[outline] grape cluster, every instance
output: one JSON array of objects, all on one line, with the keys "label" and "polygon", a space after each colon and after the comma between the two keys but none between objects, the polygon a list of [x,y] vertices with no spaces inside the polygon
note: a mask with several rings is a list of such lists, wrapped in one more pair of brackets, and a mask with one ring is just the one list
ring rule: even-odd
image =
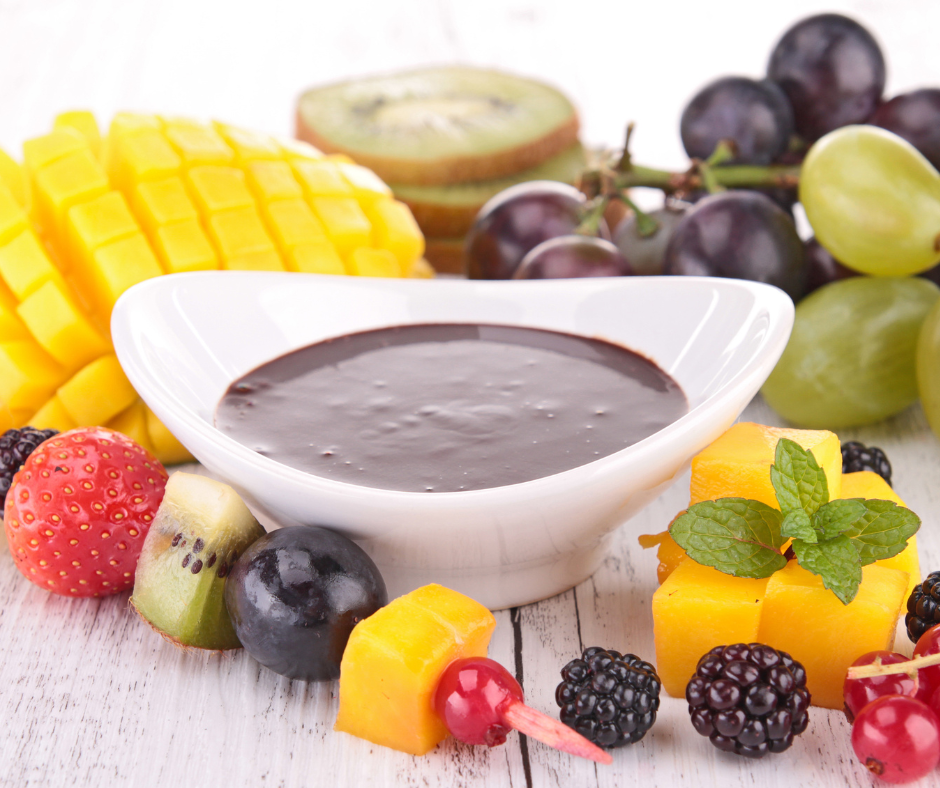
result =
[{"label": "grape cluster", "polygon": [[[792,340],[762,393],[779,414],[796,426],[828,429],[869,424],[899,412],[920,398],[933,430],[940,436],[940,252],[937,246],[940,214],[940,88],[924,88],[885,99],[886,61],[876,38],[858,22],[840,14],[826,13],[803,19],[784,32],[770,53],[766,73],[758,77],[731,75],[712,80],[686,103],[678,131],[692,167],[682,174],[635,166],[629,154],[585,175],[581,187],[591,200],[572,188],[538,181],[516,186],[493,199],[479,214],[465,246],[466,271],[471,278],[521,279],[621,275],[689,275],[739,278],[776,285],[798,303]],[[663,208],[647,213],[631,210],[610,233],[601,216],[602,200],[626,196],[633,185],[661,187],[665,195]],[[798,236],[792,210],[799,201],[814,233],[807,241]]]}]

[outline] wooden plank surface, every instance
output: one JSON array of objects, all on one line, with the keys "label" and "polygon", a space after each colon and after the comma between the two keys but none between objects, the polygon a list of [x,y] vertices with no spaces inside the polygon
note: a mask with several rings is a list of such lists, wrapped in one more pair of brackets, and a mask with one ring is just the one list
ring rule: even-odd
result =
[{"label": "wooden plank surface", "polygon": [[[278,134],[291,133],[294,97],[309,84],[386,70],[457,61],[504,68],[550,80],[572,94],[582,113],[585,140],[593,144],[616,144],[626,120],[638,120],[637,153],[643,163],[681,166],[676,120],[686,100],[702,83],[725,73],[760,74],[775,38],[796,18],[820,10],[842,10],[863,19],[878,35],[890,58],[889,92],[940,82],[940,65],[931,33],[940,23],[940,4],[927,0],[894,3],[858,0],[823,5],[807,0],[765,6],[740,0],[699,3],[569,3],[534,0],[416,0],[385,4],[364,0],[333,4],[297,0],[266,4],[192,0],[0,0],[0,145],[16,155],[23,139],[43,133],[59,110],[90,107],[104,121],[121,108],[219,119]],[[425,758],[414,758],[332,732],[337,685],[291,682],[261,668],[243,652],[220,655],[175,651],[133,616],[125,596],[103,600],[67,600],[49,595],[21,579],[3,543],[0,553],[0,783],[4,786],[360,786],[688,786],[869,786],[872,782],[851,755],[844,716],[814,708],[809,729],[786,755],[756,764],[719,753],[691,729],[683,701],[665,697],[657,725],[640,744],[618,751],[612,768],[579,762],[512,735],[506,746],[489,750],[447,742]],[[638,549],[637,534],[662,530],[688,499],[682,480],[619,532],[606,563],[589,581],[560,596],[514,611],[500,611],[490,655],[520,673],[530,705],[551,712],[559,668],[587,645],[605,645],[653,658],[650,601],[655,585],[655,556]],[[940,447],[917,407],[880,425],[842,434],[884,447],[894,464],[897,491],[925,521],[919,542],[924,570],[939,567]],[[779,424],[777,417],[758,400],[744,414],[748,419]],[[920,784],[940,785],[934,774]]]}]

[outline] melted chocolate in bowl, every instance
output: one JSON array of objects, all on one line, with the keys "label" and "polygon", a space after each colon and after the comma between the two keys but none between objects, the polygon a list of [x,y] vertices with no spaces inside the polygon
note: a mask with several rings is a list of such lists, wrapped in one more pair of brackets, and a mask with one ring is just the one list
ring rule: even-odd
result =
[{"label": "melted chocolate in bowl", "polygon": [[685,394],[664,371],[634,352],[605,341],[538,329],[492,325],[434,324],[394,327],[347,335],[298,349],[261,366],[232,383],[217,407],[215,426],[239,442],[268,457],[315,475],[368,487],[406,491],[448,492],[484,489],[533,480],[589,463],[643,440],[688,412]]}]

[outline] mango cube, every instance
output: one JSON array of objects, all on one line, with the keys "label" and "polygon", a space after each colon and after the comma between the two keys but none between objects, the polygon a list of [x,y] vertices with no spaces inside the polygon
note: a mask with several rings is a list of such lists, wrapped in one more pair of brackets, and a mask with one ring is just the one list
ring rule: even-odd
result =
[{"label": "mango cube", "polygon": [[176,438],[170,431],[150,409],[145,407],[145,412],[148,435],[155,454],[166,465],[171,465],[196,461],[192,455]]},{"label": "mango cube", "polygon": [[104,245],[139,232],[139,227],[127,204],[123,195],[117,191],[109,191],[100,197],[72,207],[67,213],[66,228],[66,244],[67,256],[73,264],[84,272],[90,265],[94,251]]},{"label": "mango cube", "polygon": [[110,144],[112,149],[109,161],[109,174],[114,184],[127,194],[131,193],[135,185],[143,181],[161,180],[176,175],[182,166],[182,161],[160,132],[151,127],[114,135],[113,130]]},{"label": "mango cube", "polygon": [[227,258],[224,262],[224,269],[229,270],[256,271],[285,271],[284,264],[279,254],[273,249],[248,252]]},{"label": "mango cube", "polygon": [[105,426],[125,435],[151,452],[154,451],[147,428],[147,409],[143,401],[138,398],[126,409],[112,419]]},{"label": "mango cube", "polygon": [[35,178],[36,188],[35,198],[37,215],[42,226],[48,231],[63,232],[65,225],[66,212],[73,206],[104,194],[110,189],[107,175],[87,148],[55,161],[37,173]]},{"label": "mango cube", "polygon": [[289,161],[321,160],[325,158],[324,153],[314,146],[304,141],[291,139],[279,139],[277,142],[282,152],[282,156]]},{"label": "mango cube", "polygon": [[321,274],[343,275],[348,272],[342,259],[330,241],[325,238],[319,241],[299,245],[289,250],[287,257],[288,269],[292,271]]},{"label": "mango cube", "polygon": [[370,245],[372,226],[356,200],[350,197],[314,197],[309,201],[314,212],[324,225],[330,239],[344,257],[355,249]]},{"label": "mango cube", "polygon": [[133,285],[150,278],[160,275],[164,272],[142,233],[138,233],[102,247],[94,252],[91,279],[93,294],[99,310],[109,315],[119,296]]},{"label": "mango cube", "polygon": [[361,247],[352,251],[349,257],[349,270],[351,274],[359,276],[390,277],[402,277],[402,269],[396,257],[389,250]]},{"label": "mango cube", "polygon": [[68,413],[57,396],[53,395],[39,410],[28,419],[27,423],[39,429],[54,429],[63,432],[80,426]]},{"label": "mango cube", "polygon": [[352,197],[354,193],[353,187],[343,176],[336,163],[324,159],[315,161],[298,161],[293,163],[293,169],[304,190],[308,197]]},{"label": "mango cube", "polygon": [[187,166],[194,166],[202,164],[227,164],[233,161],[234,153],[225,141],[212,127],[188,121],[168,120],[165,126],[164,132],[168,140]]},{"label": "mango cube", "polygon": [[188,174],[188,181],[197,204],[202,211],[210,214],[222,211],[255,207],[254,200],[246,185],[243,173],[235,167],[209,166],[192,167]]},{"label": "mango cube", "polygon": [[372,225],[372,242],[374,246],[391,251],[405,269],[421,258],[425,250],[424,238],[408,206],[403,203],[392,200],[377,200],[366,207],[367,216]]},{"label": "mango cube", "polygon": [[216,253],[199,223],[193,220],[166,225],[156,229],[153,239],[156,249],[165,270],[169,273],[203,270],[213,270],[219,267]]},{"label": "mango cube", "polygon": [[300,244],[316,242],[326,238],[326,233],[321,223],[313,214],[307,203],[300,199],[274,201],[264,206],[264,213],[268,227],[282,254],[287,255],[290,249]]},{"label": "mango cube", "polygon": [[352,188],[353,196],[362,203],[369,203],[379,199],[392,197],[392,190],[372,171],[360,165],[349,163],[337,163],[335,165],[341,176]]},{"label": "mango cube", "polygon": [[140,183],[134,189],[132,203],[135,213],[149,233],[153,234],[157,228],[174,223],[198,220],[199,214],[188,194],[182,180],[178,176],[165,179]]},{"label": "mango cube", "polygon": [[688,558],[677,567],[654,593],[652,603],[657,670],[667,692],[674,697],[684,697],[686,686],[695,671],[699,659],[715,646],[758,641],[762,605],[768,584],[768,579],[737,578],[699,564]]},{"label": "mango cube", "polygon": [[26,230],[0,249],[0,275],[18,301],[24,300],[48,281],[54,281],[64,288],[65,284],[60,272],[51,262],[46,252],[35,235],[31,230]]},{"label": "mango cube", "polygon": [[241,163],[259,160],[280,160],[281,152],[276,140],[268,135],[235,127],[216,121],[213,126],[235,153],[236,160]]},{"label": "mango cube", "polygon": [[89,149],[97,159],[101,155],[101,137],[99,128],[93,113],[86,110],[75,110],[61,113],[55,117],[53,126],[54,130],[69,129],[78,132],[84,139]]},{"label": "mango cube", "polygon": [[[846,499],[855,498],[889,500],[902,507],[909,508],[881,476],[871,471],[862,471],[843,475],[841,497]],[[909,575],[909,584],[906,596],[910,595],[916,585],[921,582],[921,575],[916,535],[908,539],[908,544],[903,551],[892,557],[876,561],[876,565],[901,570]]]},{"label": "mango cube", "polygon": [[904,572],[872,564],[862,568],[863,578],[855,599],[847,606],[823,586],[822,579],[791,561],[785,568],[773,574],[767,584],[757,641],[787,652],[806,668],[808,688],[814,705],[835,709],[843,709],[843,683],[849,666],[860,656],[870,651],[891,650],[899,615],[905,602],[909,576]]},{"label": "mango cube", "polygon": [[20,410],[35,411],[46,401],[61,382],[65,374],[64,370],[32,339],[0,342],[0,401],[13,411]]},{"label": "mango cube", "polygon": [[208,222],[209,231],[221,258],[225,261],[244,255],[257,252],[274,252],[274,247],[255,208],[246,208],[239,210],[222,212],[210,216]]},{"label": "mango cube", "polygon": [[124,373],[116,356],[109,354],[95,360],[80,370],[57,390],[57,395],[64,409],[77,424],[85,426],[102,425],[128,407],[137,399],[137,394]]},{"label": "mango cube", "polygon": [[29,331],[18,316],[16,307],[0,302],[0,341],[7,341],[31,338]]},{"label": "mango cube", "polygon": [[11,191],[0,182],[0,245],[4,244],[28,228],[28,218],[20,203],[14,197]]},{"label": "mango cube", "polygon": [[842,473],[841,446],[837,436],[829,431],[779,428],[751,423],[737,423],[692,459],[691,504],[726,497],[739,497],[757,500],[774,508],[779,508],[770,479],[770,467],[773,463],[776,445],[780,438],[791,439],[805,449],[811,451],[827,478],[830,500],[840,497]]},{"label": "mango cube", "polygon": [[36,340],[48,353],[69,372],[112,350],[110,342],[101,335],[67,292],[56,281],[48,281],[24,300],[18,308],[17,312]]},{"label": "mango cube", "polygon": [[18,204],[25,209],[29,201],[27,178],[23,167],[0,148],[0,184],[8,189]]},{"label": "mango cube", "polygon": [[261,161],[250,163],[246,170],[247,182],[258,200],[263,203],[276,200],[295,199],[303,196],[303,190],[295,178],[289,165],[282,161]]},{"label": "mango cube", "polygon": [[350,636],[341,664],[339,711],[334,729],[349,733],[372,742],[415,755],[423,755],[448,736],[447,728],[432,709],[431,697],[445,668],[457,658],[485,656],[495,622],[491,612],[472,599],[438,585],[428,585],[395,600],[358,624]]},{"label": "mango cube", "polygon": [[23,145],[24,161],[24,166],[30,177],[34,177],[40,170],[58,160],[74,153],[89,149],[88,141],[76,128],[57,128],[51,133],[27,140]]}]

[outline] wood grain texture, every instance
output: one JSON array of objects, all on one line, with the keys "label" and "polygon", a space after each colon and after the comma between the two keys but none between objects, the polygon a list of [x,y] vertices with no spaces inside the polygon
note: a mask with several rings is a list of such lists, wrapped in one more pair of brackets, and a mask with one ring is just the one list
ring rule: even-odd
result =
[{"label": "wood grain texture", "polygon": [[[626,120],[638,120],[635,152],[644,164],[682,166],[676,121],[687,98],[705,82],[725,73],[761,74],[770,47],[788,24],[809,13],[832,9],[856,15],[876,32],[889,56],[889,92],[940,83],[940,64],[930,32],[940,26],[940,5],[930,0],[891,3],[874,0],[798,1],[771,5],[732,0],[707,3],[583,3],[531,0],[409,0],[403,2],[288,0],[266,5],[209,0],[0,0],[0,145],[16,156],[22,141],[45,131],[58,111],[91,108],[103,123],[117,110],[133,109],[224,120],[276,134],[290,134],[295,98],[308,85],[377,72],[453,61],[503,68],[551,81],[572,95],[581,112],[585,139],[592,144],[617,144]],[[130,611],[126,595],[104,600],[68,600],[46,594],[20,577],[3,542],[0,556],[0,786],[199,786],[203,788],[426,786],[497,788],[535,786],[687,786],[745,788],[871,786],[871,781],[848,749],[848,725],[840,713],[813,709],[809,729],[786,755],[753,764],[718,752],[692,730],[683,701],[665,697],[657,724],[643,742],[617,752],[612,768],[576,761],[512,734],[506,746],[490,750],[447,742],[424,758],[413,758],[331,731],[336,711],[336,685],[290,682],[262,668],[243,652],[212,654],[179,651],[159,638]],[[653,658],[650,600],[655,587],[655,555],[639,550],[637,534],[661,531],[689,499],[685,478],[621,529],[604,564],[591,579],[565,594],[518,610],[500,612],[490,655],[511,668],[519,665],[529,704],[552,714],[559,668],[585,646],[602,644]],[[840,435],[883,446],[894,464],[897,491],[925,521],[919,540],[924,569],[940,567],[940,445],[916,407],[880,425]],[[777,416],[756,400],[744,418],[777,425]],[[919,785],[940,785],[936,774]]]}]

